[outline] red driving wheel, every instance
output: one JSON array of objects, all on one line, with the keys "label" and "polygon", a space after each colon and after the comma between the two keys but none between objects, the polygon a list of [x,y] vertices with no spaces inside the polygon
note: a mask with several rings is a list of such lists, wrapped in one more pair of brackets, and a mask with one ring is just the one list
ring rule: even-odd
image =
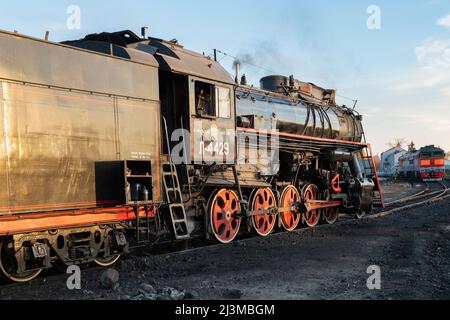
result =
[{"label": "red driving wheel", "polygon": [[[260,211],[265,210],[272,209],[276,207],[276,199],[274,194],[270,188],[261,189],[255,190],[251,198],[251,211]],[[276,215],[270,214],[262,214],[260,215],[256,215],[252,217],[252,220],[255,231],[261,236],[266,236],[270,234],[273,230],[275,226],[276,222]]]},{"label": "red driving wheel", "polygon": [[283,227],[288,231],[292,231],[296,229],[300,221],[301,215],[299,212],[291,211],[292,210],[287,211],[288,208],[292,207],[292,205],[300,201],[300,194],[294,186],[291,185],[284,188],[281,195],[280,199],[280,203],[279,207],[285,211],[280,213],[280,220]]},{"label": "red driving wheel", "polygon": [[215,192],[211,195],[209,202],[208,209],[210,216],[210,223],[213,234],[218,241],[222,243],[229,243],[233,241],[238,234],[241,222],[241,218],[235,217],[235,214],[240,212],[240,205],[238,197],[233,191],[226,189],[223,189]]},{"label": "red driving wheel", "polygon": [[[312,210],[308,211],[304,214],[304,221],[308,227],[315,227],[318,223],[320,219],[320,211],[321,210],[317,209],[316,210]],[[319,198],[319,191],[317,187],[313,184],[309,184],[304,187],[302,191],[304,200],[306,201],[311,200],[318,200]]]}]

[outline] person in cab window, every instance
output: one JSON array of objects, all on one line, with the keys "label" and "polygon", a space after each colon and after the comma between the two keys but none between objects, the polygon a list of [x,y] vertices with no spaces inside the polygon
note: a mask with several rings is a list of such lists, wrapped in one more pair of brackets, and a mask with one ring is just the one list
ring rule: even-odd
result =
[{"label": "person in cab window", "polygon": [[198,97],[198,101],[197,110],[198,114],[205,115],[211,115],[211,98],[209,94],[206,94],[204,89],[201,89]]}]

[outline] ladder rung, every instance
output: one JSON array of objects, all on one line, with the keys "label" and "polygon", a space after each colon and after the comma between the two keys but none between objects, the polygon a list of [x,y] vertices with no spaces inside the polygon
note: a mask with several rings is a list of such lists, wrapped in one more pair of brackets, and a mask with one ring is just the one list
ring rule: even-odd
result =
[{"label": "ladder rung", "polygon": [[68,240],[74,243],[79,243],[86,242],[92,240],[89,238],[85,238],[81,239],[74,239]]},{"label": "ladder rung", "polygon": [[[185,208],[183,204],[183,195],[180,186],[180,184],[175,165],[172,163],[163,163],[163,170],[162,174],[166,197],[168,198],[169,206],[169,211],[172,224],[172,229],[177,239],[184,239],[189,238],[189,232],[188,232]],[[172,201],[177,203],[171,203]]]}]

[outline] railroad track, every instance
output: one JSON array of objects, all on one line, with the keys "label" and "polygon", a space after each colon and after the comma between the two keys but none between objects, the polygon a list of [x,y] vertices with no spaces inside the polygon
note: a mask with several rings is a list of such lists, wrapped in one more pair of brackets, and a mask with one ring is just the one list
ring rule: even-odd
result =
[{"label": "railroad track", "polygon": [[404,203],[408,201],[413,200],[421,196],[426,195],[426,193],[428,193],[430,189],[430,187],[429,183],[425,183],[425,188],[419,192],[415,194],[406,196],[398,199],[397,200],[385,203],[385,206],[388,207],[393,205],[398,204]]},{"label": "railroad track", "polygon": [[[427,183],[424,189],[417,193],[385,204],[387,209],[367,215],[358,220],[350,218],[350,216],[345,215],[346,218],[338,220],[335,224],[330,225],[326,224],[319,225],[314,228],[303,227],[292,232],[292,233],[301,235],[318,230],[331,227],[335,225],[352,224],[367,220],[372,220],[377,219],[410,209],[436,203],[446,199],[450,197],[449,186],[444,182],[438,182],[431,184]],[[172,251],[168,249],[157,254],[158,256],[173,255],[178,255],[192,253],[207,248],[211,249],[226,246],[226,244],[194,244],[191,242],[187,249]],[[61,279],[64,284],[67,275],[62,273],[57,273],[53,270],[49,270],[47,275],[43,275],[27,283],[27,285],[40,282],[44,279],[48,280]],[[21,283],[7,284],[0,282],[0,290],[26,285]],[[249,242],[262,238],[255,236],[248,236],[235,241],[241,243]],[[102,267],[89,267],[83,271],[87,271],[92,272],[102,270]],[[280,231],[267,236],[270,237],[277,237],[281,236],[287,232]],[[142,255],[149,256],[154,256],[150,249]],[[442,189],[433,191],[438,185]]]},{"label": "railroad track", "polygon": [[441,189],[436,191],[431,191],[430,184],[427,184],[427,189],[424,193],[424,190],[415,195],[403,198],[386,204],[387,210],[383,210],[380,212],[374,213],[363,218],[364,219],[375,219],[388,216],[393,214],[399,212],[439,202],[446,199],[450,197],[449,187],[447,183],[441,182],[432,183],[436,186],[440,186]]},{"label": "railroad track", "polygon": [[[425,183],[426,187],[421,191],[415,194],[401,198],[399,199],[385,204],[387,208],[404,204],[411,202],[417,202],[418,200],[425,199],[430,200],[439,198],[446,195],[449,189],[447,185],[443,182],[436,182],[432,183]],[[437,186],[440,190],[435,190]]]}]

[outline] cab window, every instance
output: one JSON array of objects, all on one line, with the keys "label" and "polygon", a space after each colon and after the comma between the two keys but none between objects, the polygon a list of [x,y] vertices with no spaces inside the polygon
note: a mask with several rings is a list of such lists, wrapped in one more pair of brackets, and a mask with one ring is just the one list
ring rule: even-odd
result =
[{"label": "cab window", "polygon": [[231,118],[231,93],[230,89],[218,86],[217,88],[216,86],[216,98],[217,114],[219,118]]},{"label": "cab window", "polygon": [[195,84],[196,109],[196,113],[201,116],[208,116],[215,117],[216,115],[214,102],[213,97],[214,91],[214,86],[210,84],[198,81],[196,81]]},{"label": "cab window", "polygon": [[195,92],[196,114],[199,116],[207,117],[224,118],[228,119],[231,118],[231,89],[219,86],[215,86],[211,84],[199,81],[195,81]]}]

